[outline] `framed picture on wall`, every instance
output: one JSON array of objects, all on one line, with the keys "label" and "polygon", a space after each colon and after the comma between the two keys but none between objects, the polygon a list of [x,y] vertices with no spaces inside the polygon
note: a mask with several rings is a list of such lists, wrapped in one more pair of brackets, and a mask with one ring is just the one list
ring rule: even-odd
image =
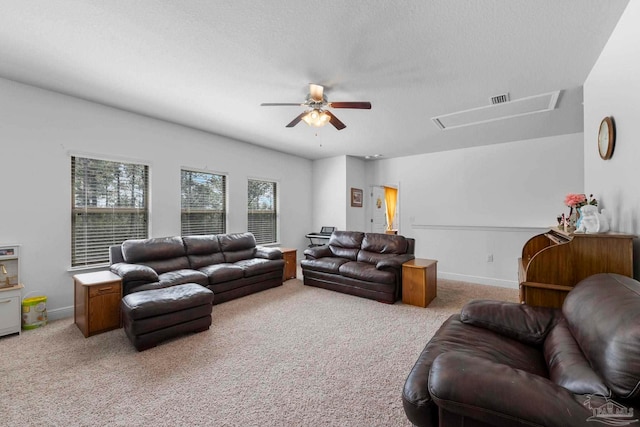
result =
[{"label": "framed picture on wall", "polygon": [[354,207],[362,207],[363,205],[363,189],[351,188],[351,206]]}]

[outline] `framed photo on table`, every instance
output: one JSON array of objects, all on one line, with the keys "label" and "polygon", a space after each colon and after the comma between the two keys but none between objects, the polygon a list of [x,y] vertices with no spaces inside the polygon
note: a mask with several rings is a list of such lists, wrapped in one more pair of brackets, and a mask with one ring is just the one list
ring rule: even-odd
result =
[{"label": "framed photo on table", "polygon": [[355,188],[351,188],[351,206],[354,207],[362,207],[363,205],[363,190],[361,189]]}]

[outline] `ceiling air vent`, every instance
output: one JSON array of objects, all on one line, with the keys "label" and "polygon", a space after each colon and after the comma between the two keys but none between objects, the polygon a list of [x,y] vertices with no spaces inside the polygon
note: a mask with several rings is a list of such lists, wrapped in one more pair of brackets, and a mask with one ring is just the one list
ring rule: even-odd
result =
[{"label": "ceiling air vent", "polygon": [[[439,116],[432,118],[433,122],[442,130],[446,130],[466,126],[494,121],[548,111],[555,109],[560,92],[559,90],[554,92],[508,101],[508,94],[501,95],[491,98],[492,105],[476,108]],[[498,98],[507,96],[507,102],[494,103],[494,98]]]},{"label": "ceiling air vent", "polygon": [[490,97],[490,101],[491,105],[499,104],[501,103],[508,102],[509,100],[509,94],[507,93],[506,93]]}]

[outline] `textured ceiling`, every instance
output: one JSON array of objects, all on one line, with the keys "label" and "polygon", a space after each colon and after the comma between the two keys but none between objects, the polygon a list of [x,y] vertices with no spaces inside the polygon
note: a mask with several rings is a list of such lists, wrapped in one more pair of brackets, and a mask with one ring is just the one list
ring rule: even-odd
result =
[{"label": "textured ceiling", "polygon": [[[531,0],[424,1],[390,2],[386,0],[322,1],[281,0],[276,2],[237,1],[83,0],[0,0],[0,76],[14,80],[312,159],[347,154],[357,156],[380,154],[387,158],[582,131],[582,86],[629,0]],[[562,89],[555,111],[443,131],[432,122],[430,117],[488,105],[490,96],[509,91],[512,100]],[[292,129],[284,126],[302,111],[302,107],[260,107],[262,102],[303,102],[310,82],[324,85],[329,101],[371,101],[372,110],[332,110],[348,127],[340,132],[331,126],[315,129],[302,122]]]}]

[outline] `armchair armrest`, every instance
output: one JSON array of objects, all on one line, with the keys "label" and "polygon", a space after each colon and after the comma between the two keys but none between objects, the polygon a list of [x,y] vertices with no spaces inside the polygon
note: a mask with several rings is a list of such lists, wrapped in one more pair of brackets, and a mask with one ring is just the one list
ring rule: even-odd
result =
[{"label": "armchair armrest", "polygon": [[110,266],[110,270],[122,278],[124,282],[139,281],[155,282],[159,280],[158,275],[152,268],[145,265],[125,263],[117,263]]},{"label": "armchair armrest", "polygon": [[402,264],[415,258],[414,254],[403,254],[392,257],[386,258],[380,261],[376,265],[376,269],[381,270],[386,268],[399,269],[401,268]]},{"label": "armchair armrest", "polygon": [[476,300],[468,302],[463,308],[460,317],[463,323],[469,324],[491,330],[502,335],[533,345],[539,345],[543,343],[548,333],[562,316],[561,311],[557,309],[544,307],[535,307],[524,304],[487,300]]},{"label": "armchair armrest", "polygon": [[474,419],[490,425],[512,426],[535,425],[550,427],[562,427],[585,426],[592,412],[584,406],[567,390],[542,377],[498,363],[459,352],[450,352],[439,355],[432,364],[429,382],[429,391],[434,401],[440,408],[457,415]]},{"label": "armchair armrest", "polygon": [[322,246],[318,246],[305,249],[303,253],[307,259],[316,259],[333,255],[328,245],[324,245]]},{"label": "armchair armrest", "polygon": [[255,257],[260,258],[272,260],[282,259],[282,252],[277,248],[271,248],[267,247],[257,246],[256,248]]}]

